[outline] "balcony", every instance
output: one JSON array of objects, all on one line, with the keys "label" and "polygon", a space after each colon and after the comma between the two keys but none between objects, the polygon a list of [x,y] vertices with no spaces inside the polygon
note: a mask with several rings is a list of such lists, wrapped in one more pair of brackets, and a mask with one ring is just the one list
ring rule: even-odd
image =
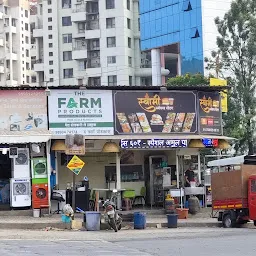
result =
[{"label": "balcony", "polygon": [[41,26],[39,26],[34,29],[33,30],[33,37],[36,38],[43,37],[43,27]]},{"label": "balcony", "polygon": [[87,48],[85,47],[74,47],[73,50],[72,55],[73,59],[77,60],[78,59],[86,59],[87,57]]},{"label": "balcony", "polygon": [[9,60],[15,60],[19,59],[17,58],[17,54],[15,50],[13,48],[11,53],[9,48],[6,54],[6,59]]},{"label": "balcony", "polygon": [[2,38],[0,38],[0,47],[3,47],[4,45],[4,39]]},{"label": "balcony", "polygon": [[74,13],[74,9],[71,15],[71,21],[74,22],[81,22],[86,21],[86,12],[84,11],[79,10],[75,12]]},{"label": "balcony", "polygon": [[44,64],[42,59],[39,59],[39,61],[38,59],[34,65],[34,71],[37,72],[43,72],[44,70]]},{"label": "balcony", "polygon": [[0,63],[0,73],[2,74],[6,73],[5,72],[4,64]]},{"label": "balcony", "polygon": [[8,87],[17,86],[18,84],[19,83],[15,80],[7,80],[6,83],[7,88]]},{"label": "balcony", "polygon": [[0,12],[0,19],[2,20],[4,16],[3,12]]},{"label": "balcony", "polygon": [[79,31],[72,33],[72,38],[85,38],[85,30],[79,30]]},{"label": "balcony", "polygon": [[101,34],[99,29],[95,29],[97,30],[86,30],[85,35],[86,39],[90,39],[99,38],[101,37]]}]

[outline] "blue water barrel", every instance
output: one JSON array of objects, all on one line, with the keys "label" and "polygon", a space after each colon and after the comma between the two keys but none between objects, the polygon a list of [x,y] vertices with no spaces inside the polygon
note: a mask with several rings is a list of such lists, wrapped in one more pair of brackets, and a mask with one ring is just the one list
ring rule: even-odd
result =
[{"label": "blue water barrel", "polygon": [[145,229],[146,227],[146,213],[139,212],[135,212],[134,215],[134,229]]},{"label": "blue water barrel", "polygon": [[101,213],[97,212],[86,212],[86,229],[89,231],[99,231],[100,229],[100,225]]},{"label": "blue water barrel", "polygon": [[168,214],[167,217],[168,225],[167,223],[168,228],[177,228],[178,216],[178,214]]}]

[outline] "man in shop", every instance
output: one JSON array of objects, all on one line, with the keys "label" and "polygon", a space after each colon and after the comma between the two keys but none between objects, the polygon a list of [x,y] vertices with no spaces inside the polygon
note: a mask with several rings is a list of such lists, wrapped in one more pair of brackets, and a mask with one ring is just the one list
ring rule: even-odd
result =
[{"label": "man in shop", "polygon": [[190,185],[191,187],[190,182],[194,182],[195,180],[195,175],[193,170],[188,169],[185,173],[185,187],[190,187]]}]

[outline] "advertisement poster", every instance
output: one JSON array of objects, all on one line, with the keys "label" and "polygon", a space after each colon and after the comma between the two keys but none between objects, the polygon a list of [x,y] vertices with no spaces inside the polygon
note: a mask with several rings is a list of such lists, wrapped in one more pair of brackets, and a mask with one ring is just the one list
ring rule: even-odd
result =
[{"label": "advertisement poster", "polygon": [[151,91],[147,92],[143,91],[117,91],[113,92],[115,123],[115,134],[127,134],[131,133],[135,134],[142,133],[197,133],[197,113],[196,94],[190,91],[186,92],[178,92],[174,91],[168,92]]},{"label": "advertisement poster", "polygon": [[68,169],[77,175],[79,175],[79,174],[84,166],[85,164],[80,158],[75,155],[74,155],[70,161],[69,162],[67,166]]},{"label": "advertisement poster", "polygon": [[216,134],[220,135],[222,132],[221,120],[220,99],[220,94],[217,92],[200,92],[198,93],[199,115],[199,119],[200,133],[203,134]]},{"label": "advertisement poster", "polygon": [[79,134],[74,134],[76,135],[70,134],[72,135],[67,135],[65,141],[66,149],[65,153],[67,154],[65,155],[85,155],[85,140],[84,136]]},{"label": "advertisement poster", "polygon": [[1,117],[0,118],[0,131],[29,131],[39,129],[48,129],[47,110],[47,99],[44,90],[2,90],[0,93]]},{"label": "advertisement poster", "polygon": [[114,131],[112,93],[111,91],[89,90],[51,90],[51,96],[49,96],[48,113],[49,111],[49,124],[50,130],[55,135],[81,134],[82,135],[113,135]]}]

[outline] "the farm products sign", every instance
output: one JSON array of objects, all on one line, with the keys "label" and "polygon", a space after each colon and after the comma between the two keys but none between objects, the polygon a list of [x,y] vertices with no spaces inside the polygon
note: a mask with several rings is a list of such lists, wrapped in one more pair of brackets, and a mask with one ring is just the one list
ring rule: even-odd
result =
[{"label": "the farm products sign", "polygon": [[113,135],[114,130],[113,125],[113,114],[112,91],[72,90],[52,90],[49,99],[49,126],[51,131],[56,135],[78,134],[87,135]]},{"label": "the farm products sign", "polygon": [[118,134],[141,133],[197,133],[197,106],[196,102],[197,96],[193,91],[182,92],[178,91],[166,92],[153,91],[147,92],[137,91],[133,92],[127,91],[115,91],[113,96],[114,100],[115,122],[115,132]]}]

